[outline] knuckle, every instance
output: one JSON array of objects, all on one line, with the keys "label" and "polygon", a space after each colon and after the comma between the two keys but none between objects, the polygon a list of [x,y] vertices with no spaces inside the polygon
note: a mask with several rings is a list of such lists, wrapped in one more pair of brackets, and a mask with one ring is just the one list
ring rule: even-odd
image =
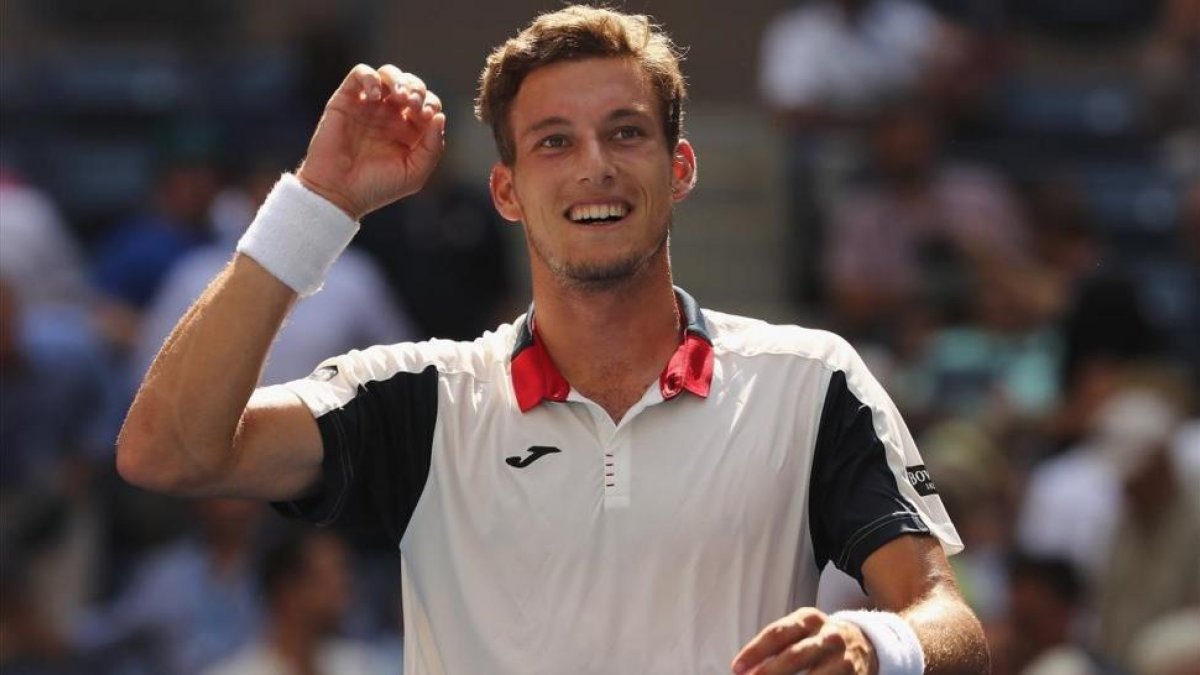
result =
[{"label": "knuckle", "polygon": [[767,628],[763,636],[773,641],[786,639],[789,633],[789,627],[783,624],[773,624]]},{"label": "knuckle", "polygon": [[824,626],[827,621],[826,615],[821,611],[814,609],[808,609],[803,615],[801,620],[805,627],[810,630],[815,630]]},{"label": "knuckle", "polygon": [[825,645],[832,650],[843,650],[846,648],[847,644],[846,636],[839,631],[834,630],[827,633],[824,639]]}]

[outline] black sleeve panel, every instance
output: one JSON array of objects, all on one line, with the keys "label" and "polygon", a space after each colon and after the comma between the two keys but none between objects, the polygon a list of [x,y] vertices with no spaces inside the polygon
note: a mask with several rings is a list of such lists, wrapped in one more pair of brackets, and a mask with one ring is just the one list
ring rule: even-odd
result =
[{"label": "black sleeve panel", "polygon": [[871,408],[863,404],[848,388],[844,373],[839,371],[832,374],[820,421],[809,488],[809,518],[811,535],[818,569],[831,559],[837,567],[862,583],[862,564],[869,555],[882,545],[903,534],[931,532],[914,507],[900,492],[896,476],[888,465],[885,446],[876,434]]},{"label": "black sleeve panel", "polygon": [[438,407],[438,372],[435,366],[429,366],[419,373],[397,373],[388,379],[359,385],[357,395],[345,405],[320,416],[317,420],[323,443],[322,480],[318,494],[298,500],[271,504],[283,515],[323,525],[333,525],[366,535],[383,534],[397,546],[414,512],[429,474],[433,439]]}]

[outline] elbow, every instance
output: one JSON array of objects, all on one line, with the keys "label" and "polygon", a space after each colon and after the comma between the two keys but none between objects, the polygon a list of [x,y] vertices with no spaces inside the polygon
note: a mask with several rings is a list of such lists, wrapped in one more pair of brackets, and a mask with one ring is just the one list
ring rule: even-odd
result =
[{"label": "elbow", "polygon": [[183,482],[181,472],[172,467],[168,457],[163,456],[169,452],[169,444],[152,430],[133,428],[134,420],[132,416],[126,420],[117,440],[116,459],[117,472],[124,481],[137,487],[156,492],[175,494],[181,489]]},{"label": "elbow", "polygon": [[117,441],[116,460],[116,469],[121,478],[130,484],[146,490],[176,496],[194,496],[204,493],[204,487],[211,483],[208,471],[194,461],[190,461],[185,440],[162,425],[155,422],[152,415],[140,415],[135,411],[131,411],[122,428]]}]

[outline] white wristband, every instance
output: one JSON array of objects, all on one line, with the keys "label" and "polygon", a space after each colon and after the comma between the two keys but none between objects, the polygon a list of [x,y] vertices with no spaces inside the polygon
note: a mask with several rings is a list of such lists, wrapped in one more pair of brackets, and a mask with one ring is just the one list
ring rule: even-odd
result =
[{"label": "white wristband", "polygon": [[854,611],[840,611],[830,615],[830,619],[848,622],[857,625],[872,643],[875,649],[879,666],[879,675],[920,675],[924,674],[925,664],[923,649],[914,630],[900,615],[891,612],[856,610]]},{"label": "white wristband", "polygon": [[275,185],[249,227],[237,244],[237,251],[252,258],[273,275],[303,297],[314,294],[321,288],[327,271],[357,232],[358,224],[334,204],[304,187],[294,175],[286,172]]}]

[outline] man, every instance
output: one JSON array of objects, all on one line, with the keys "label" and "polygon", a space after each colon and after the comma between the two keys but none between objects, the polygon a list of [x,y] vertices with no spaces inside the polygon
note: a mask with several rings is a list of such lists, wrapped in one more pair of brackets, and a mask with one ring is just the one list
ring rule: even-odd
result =
[{"label": "man", "polygon": [[327,530],[306,529],[287,532],[266,550],[257,567],[267,614],[264,635],[231,657],[206,671],[206,675],[296,675],[309,673],[324,675],[367,675],[380,672],[398,672],[397,663],[376,665],[374,653],[367,644],[338,638],[337,633],[351,599],[351,581],[347,547],[337,535]]},{"label": "man", "polygon": [[[642,672],[981,673],[988,665],[980,626],[956,591],[939,539],[953,551],[961,547],[894,407],[847,344],[828,334],[704,311],[672,284],[666,243],[673,208],[696,184],[696,152],[679,136],[684,88],[673,44],[642,17],[574,6],[539,18],[489,57],[476,110],[495,134],[500,155],[489,185],[501,215],[522,223],[530,253],[534,310],[472,343],[435,342],[378,347],[327,360],[306,380],[253,391],[262,356],[298,292],[311,292],[364,213],[418,191],[440,155],[445,121],[438,98],[416,77],[392,66],[355,68],[330,101],[296,177],[284,177],[239,245],[240,252],[166,342],[126,420],[117,457],[122,475],[140,485],[185,495],[234,494],[280,501],[279,509],[319,522],[382,527],[402,552],[407,672]],[[859,579],[884,612],[828,616],[812,608],[819,570],[830,559]]]}]

